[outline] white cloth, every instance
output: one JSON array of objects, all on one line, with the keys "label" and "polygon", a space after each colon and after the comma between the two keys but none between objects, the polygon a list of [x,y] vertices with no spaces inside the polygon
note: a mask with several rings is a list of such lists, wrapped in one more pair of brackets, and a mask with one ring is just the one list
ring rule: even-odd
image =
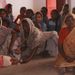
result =
[{"label": "white cloth", "polygon": [[0,67],[4,67],[12,65],[11,58],[10,56],[0,55]]},{"label": "white cloth", "polygon": [[[23,19],[26,20],[28,23],[30,28],[29,35],[27,39],[27,45],[29,49],[34,49],[36,47],[42,45],[40,44],[44,44],[44,42],[50,38],[54,40],[53,41],[57,47],[58,45],[57,41],[58,43],[58,35],[56,31],[44,32],[41,31],[37,28],[36,28],[31,20],[27,18]],[[25,39],[24,35],[24,31],[22,25],[21,26],[21,30],[22,38],[23,42]],[[29,52],[29,51],[28,50],[28,52]]]}]

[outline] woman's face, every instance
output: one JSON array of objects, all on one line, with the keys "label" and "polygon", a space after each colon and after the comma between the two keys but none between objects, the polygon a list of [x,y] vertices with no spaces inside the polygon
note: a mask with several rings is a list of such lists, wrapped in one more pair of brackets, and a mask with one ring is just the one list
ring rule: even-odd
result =
[{"label": "woman's face", "polygon": [[67,26],[71,28],[75,27],[75,19],[71,16],[72,17],[68,17],[66,20],[66,22]]},{"label": "woman's face", "polygon": [[39,13],[36,17],[36,19],[38,22],[42,21],[42,17]]},{"label": "woman's face", "polygon": [[24,33],[24,35],[28,35],[30,30],[30,28],[28,22],[25,20],[22,21],[22,22]]}]

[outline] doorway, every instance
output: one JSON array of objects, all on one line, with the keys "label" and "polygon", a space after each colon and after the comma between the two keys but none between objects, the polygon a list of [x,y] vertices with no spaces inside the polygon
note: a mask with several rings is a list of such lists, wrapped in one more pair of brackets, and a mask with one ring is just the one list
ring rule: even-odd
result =
[{"label": "doorway", "polygon": [[53,9],[56,9],[60,12],[61,11],[64,4],[65,4],[66,0],[46,0],[46,4],[48,11],[48,18],[50,18],[50,14]]}]

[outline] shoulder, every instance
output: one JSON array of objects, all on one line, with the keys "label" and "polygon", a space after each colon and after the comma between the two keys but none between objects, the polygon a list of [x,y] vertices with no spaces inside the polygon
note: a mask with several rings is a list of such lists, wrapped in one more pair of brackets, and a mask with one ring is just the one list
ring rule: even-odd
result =
[{"label": "shoulder", "polygon": [[18,15],[17,18],[20,18],[21,15]]},{"label": "shoulder", "polygon": [[63,27],[63,29],[62,27],[59,33],[63,32],[61,33],[63,33],[69,29],[67,27]]}]

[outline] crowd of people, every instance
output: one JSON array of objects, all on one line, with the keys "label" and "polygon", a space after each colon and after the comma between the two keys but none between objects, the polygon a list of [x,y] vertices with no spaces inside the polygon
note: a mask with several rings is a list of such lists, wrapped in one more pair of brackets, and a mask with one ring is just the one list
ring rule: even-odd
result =
[{"label": "crowd of people", "polygon": [[0,55],[9,56],[11,57],[12,64],[23,63],[25,63],[29,61],[33,58],[33,56],[37,55],[41,55],[43,57],[47,57],[49,56],[54,57],[56,58],[55,65],[57,67],[65,68],[69,67],[73,67],[73,71],[75,68],[74,69],[75,63],[75,45],[74,40],[75,34],[74,36],[75,24],[75,8],[73,8],[72,13],[71,13],[69,9],[69,5],[67,4],[66,3],[62,9],[61,14],[57,9],[53,9],[50,14],[51,16],[49,19],[47,16],[47,11],[48,11],[46,7],[42,7],[40,10],[35,13],[34,12],[32,9],[28,9],[25,7],[21,7],[20,12],[15,20],[14,20],[12,12],[12,6],[11,4],[7,4],[4,9],[0,9]]}]

